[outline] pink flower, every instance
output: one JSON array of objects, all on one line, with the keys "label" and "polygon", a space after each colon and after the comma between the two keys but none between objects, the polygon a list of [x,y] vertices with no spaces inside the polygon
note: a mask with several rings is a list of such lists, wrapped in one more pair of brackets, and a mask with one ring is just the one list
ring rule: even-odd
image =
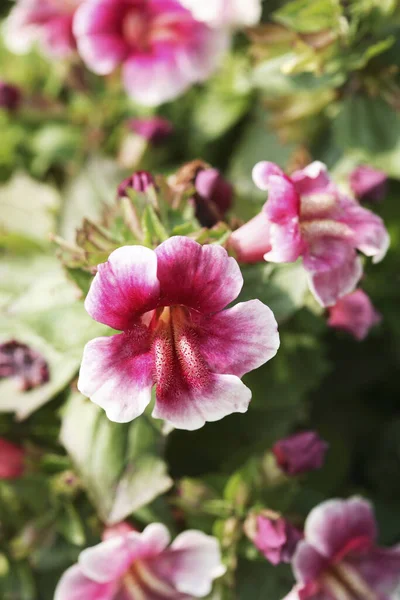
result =
[{"label": "pink flower", "polygon": [[214,245],[202,246],[189,238],[177,236],[169,239],[153,250],[140,246],[124,246],[112,252],[107,262],[99,266],[85,302],[86,311],[96,320],[124,333],[96,339],[86,344],[78,385],[80,391],[105,410],[111,421],[128,422],[141,415],[150,401],[152,385],[156,383],[156,403],[152,416],[167,420],[178,428],[192,430],[202,427],[206,421],[216,421],[233,412],[246,412],[252,392],[239,380],[245,373],[262,365],[276,354],[279,344],[277,325],[271,310],[258,300],[241,303],[227,310],[222,310],[238,296],[244,281],[236,261],[221,247]]},{"label": "pink flower", "polygon": [[122,197],[127,195],[127,190],[131,189],[137,192],[145,192],[149,186],[154,186],[155,182],[153,176],[149,172],[145,171],[136,171],[129,177],[122,181],[118,188],[117,193],[118,197]]},{"label": "pink flower", "polygon": [[293,476],[315,470],[320,469],[323,465],[328,448],[328,444],[318,436],[317,432],[311,431],[307,431],[298,433],[282,439],[275,443],[272,449],[278,464],[283,471],[289,476]]},{"label": "pink flower", "polygon": [[18,0],[6,24],[6,43],[10,50],[17,53],[23,53],[29,51],[33,43],[38,41],[46,53],[55,57],[65,57],[73,53],[76,47],[75,39],[72,30],[73,17],[77,7],[82,0]]},{"label": "pink flower", "polygon": [[21,448],[2,438],[0,438],[0,479],[16,479],[22,476],[24,469],[24,452]]},{"label": "pink flower", "polygon": [[20,89],[16,86],[8,83],[4,81],[0,80],[0,107],[11,112],[17,110],[20,104],[21,100],[21,94]]},{"label": "pink flower", "polygon": [[283,562],[290,562],[298,543],[302,537],[302,533],[297,529],[288,521],[275,512],[267,510],[264,510],[257,514],[252,514],[246,519],[245,526],[246,533],[266,559],[274,565],[277,565]]},{"label": "pink flower", "polygon": [[129,128],[135,133],[154,145],[160,144],[172,134],[174,130],[173,124],[168,120],[159,116],[154,116],[147,118],[137,118],[129,119],[128,124]]},{"label": "pink flower", "polygon": [[376,215],[362,207],[354,198],[342,194],[330,179],[324,165],[316,161],[288,178],[276,164],[261,161],[253,169],[253,178],[259,189],[268,190],[268,199],[261,213],[232,234],[232,244],[242,262],[254,262],[263,259],[278,263],[293,262],[301,257],[309,278],[309,285],[317,300],[324,306],[331,306],[340,298],[353,291],[362,275],[362,265],[356,249],[373,258],[373,263],[383,259],[389,245],[389,238],[382,220]]},{"label": "pink flower", "polygon": [[368,502],[358,497],[354,497],[348,500],[328,500],[312,510],[305,523],[305,540],[298,544],[292,563],[294,574],[298,583],[284,600],[390,600],[395,589],[400,583],[400,545],[391,549],[379,548],[376,544],[376,525],[372,508]]},{"label": "pink flower", "polygon": [[78,10],[74,20],[74,32],[77,38],[79,52],[84,61],[91,70],[100,75],[106,75],[112,72],[122,63],[122,74],[125,87],[134,100],[145,105],[154,106],[173,99],[178,96],[194,83],[207,79],[216,67],[225,48],[227,39],[225,33],[210,29],[206,24],[195,20],[191,13],[176,0],[86,0]]},{"label": "pink flower", "polygon": [[48,382],[50,377],[47,362],[38,352],[26,345],[13,339],[4,343],[0,344],[0,380],[4,378],[14,378],[18,386],[21,391],[27,391],[40,386]]},{"label": "pink flower", "polygon": [[224,217],[225,213],[231,208],[233,196],[233,187],[222,175],[218,169],[209,168],[199,170],[195,179],[194,184],[196,192],[194,199],[196,210],[196,217],[202,226],[211,227]]},{"label": "pink flower", "polygon": [[387,175],[382,171],[378,170],[366,165],[362,165],[353,170],[353,171],[350,175],[350,185],[356,197],[358,197],[360,201],[367,201],[378,202],[384,199],[387,192]]},{"label": "pink flower", "polygon": [[169,547],[170,538],[167,528],[161,524],[151,524],[141,533],[133,531],[112,537],[93,547],[84,550],[80,555],[78,564],[71,567],[63,575],[57,587],[54,600],[160,600],[164,599],[177,600],[187,600],[204,597],[210,593],[214,579],[224,574],[225,569],[221,562],[221,558],[217,540],[199,531],[189,530],[179,535]]},{"label": "pink flower", "polygon": [[333,306],[329,308],[329,314],[328,325],[333,328],[345,330],[360,341],[366,338],[370,329],[375,325],[381,322],[382,317],[375,309],[366,293],[360,289],[352,293],[343,297]]},{"label": "pink flower", "polygon": [[261,0],[181,0],[181,3],[192,11],[196,19],[206,22],[217,27],[240,27],[256,25],[260,20],[262,9]]}]

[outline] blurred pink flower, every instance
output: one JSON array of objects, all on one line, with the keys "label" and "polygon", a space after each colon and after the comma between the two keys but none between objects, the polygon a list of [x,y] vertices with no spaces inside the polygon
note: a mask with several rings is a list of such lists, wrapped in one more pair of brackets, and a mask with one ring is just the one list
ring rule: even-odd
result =
[{"label": "blurred pink flower", "polygon": [[385,256],[389,243],[389,236],[381,218],[361,206],[354,198],[342,194],[329,177],[325,165],[316,161],[288,178],[275,163],[259,162],[253,170],[253,180],[259,188],[268,191],[268,199],[261,213],[232,234],[231,241],[239,260],[243,262],[255,262],[263,258],[268,261],[280,263],[293,262],[302,257],[304,266],[308,274],[310,288],[319,303],[324,306],[334,305],[339,298],[353,291],[362,275],[362,265],[356,249],[373,258],[373,262],[378,262]]},{"label": "blurred pink flower", "polygon": [[158,599],[187,600],[204,597],[211,592],[213,580],[224,574],[225,568],[222,563],[218,543],[216,539],[199,531],[189,530],[182,533],[170,545],[170,538],[167,528],[161,524],[151,524],[141,533],[133,531],[112,537],[94,547],[84,550],[80,555],[78,564],[71,567],[63,575],[57,587],[54,600],[125,600],[132,599],[154,600]]},{"label": "blurred pink flower", "polygon": [[194,184],[196,193],[193,199],[196,210],[196,217],[202,226],[211,227],[224,217],[225,213],[231,208],[233,196],[233,187],[223,176],[218,169],[212,168],[200,169],[196,176]]},{"label": "blurred pink flower", "polygon": [[352,171],[349,179],[351,188],[356,197],[361,201],[367,201],[378,202],[384,199],[387,192],[387,175],[382,171],[366,165],[361,165]]},{"label": "blurred pink flower", "polygon": [[153,186],[155,183],[153,176],[149,172],[145,171],[136,171],[129,177],[122,181],[118,188],[117,193],[118,197],[122,197],[126,195],[127,190],[131,189],[137,192],[145,192],[149,186]]},{"label": "blurred pink flower", "polygon": [[110,74],[122,63],[122,75],[125,87],[134,100],[144,105],[154,106],[176,98],[194,83],[207,79],[217,66],[221,56],[227,45],[227,37],[224,32],[210,29],[207,25],[194,19],[191,13],[176,0],[85,0],[77,12],[74,21],[74,32],[76,36],[80,55],[91,70],[100,75]]},{"label": "blurred pink flower", "polygon": [[128,120],[128,126],[132,131],[154,145],[160,144],[172,134],[174,130],[173,124],[168,120],[159,116],[155,116],[147,118],[133,118]]},{"label": "blurred pink flower", "polygon": [[305,539],[298,544],[292,562],[293,571],[298,583],[283,600],[391,600],[394,591],[400,583],[400,546],[389,549],[381,548],[376,545],[376,524],[371,504],[360,498],[354,497],[348,500],[328,500],[312,510],[305,523]]},{"label": "blurred pink flower", "polygon": [[293,476],[314,470],[320,469],[323,465],[328,448],[328,444],[323,440],[319,436],[315,431],[306,431],[300,433],[294,434],[280,440],[275,443],[272,449],[273,453],[280,468],[288,475]]},{"label": "blurred pink flower", "polygon": [[181,0],[181,3],[192,11],[196,19],[206,22],[217,27],[233,27],[237,28],[255,25],[259,22],[262,10],[262,0]]},{"label": "blurred pink flower", "polygon": [[76,44],[72,29],[72,24],[75,11],[82,0],[17,0],[16,4],[6,22],[6,44],[12,52],[23,53],[29,51],[33,43],[37,41],[47,54],[60,58],[70,55],[76,48]]},{"label": "blurred pink flower", "polygon": [[18,478],[23,474],[24,468],[24,459],[25,453],[21,448],[2,438],[0,438],[0,479],[14,479]]},{"label": "blurred pink flower", "polygon": [[382,317],[375,309],[366,293],[360,289],[352,293],[343,297],[333,306],[328,309],[329,311],[328,325],[333,328],[345,330],[360,341],[366,338],[370,329],[375,325],[381,322]]},{"label": "blurred pink flower", "polygon": [[20,89],[16,86],[8,83],[4,81],[0,80],[0,108],[10,111],[15,111],[19,107],[21,100],[21,94]]},{"label": "blurred pink flower", "polygon": [[0,344],[0,380],[4,378],[12,378],[16,380],[18,386],[21,391],[27,391],[45,384],[49,381],[49,371],[47,363],[41,354],[28,346],[15,340],[10,340]]},{"label": "blurred pink flower", "polygon": [[298,543],[302,537],[302,533],[289,522],[277,513],[269,510],[264,510],[257,513],[250,514],[245,523],[245,530],[247,535],[258,549],[265,557],[268,561],[275,565],[285,562],[290,562]]},{"label": "blurred pink flower", "polygon": [[107,263],[100,265],[85,302],[86,311],[96,320],[124,333],[96,339],[86,344],[78,384],[80,391],[105,410],[110,421],[127,422],[141,415],[150,401],[152,386],[156,383],[156,403],[152,416],[167,420],[178,428],[192,430],[202,427],[206,421],[216,421],[234,412],[246,412],[252,393],[241,381],[240,377],[263,364],[276,354],[279,344],[277,325],[271,310],[257,299],[241,303],[227,310],[222,310],[238,296],[244,281],[237,263],[222,247],[215,245],[202,246],[189,238],[178,236],[169,239],[153,250],[140,246],[124,246],[112,252]]}]

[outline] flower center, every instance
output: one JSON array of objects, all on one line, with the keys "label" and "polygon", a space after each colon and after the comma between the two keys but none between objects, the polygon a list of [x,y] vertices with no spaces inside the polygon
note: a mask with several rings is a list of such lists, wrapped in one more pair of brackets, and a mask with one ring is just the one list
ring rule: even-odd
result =
[{"label": "flower center", "polygon": [[128,598],[135,600],[147,600],[147,598],[155,596],[159,598],[171,599],[176,598],[176,590],[166,581],[159,578],[149,566],[141,560],[134,561],[129,570],[125,575],[123,579],[123,586]]},{"label": "flower center", "polygon": [[379,600],[377,595],[354,567],[344,561],[332,566],[327,573],[322,576],[321,581],[323,588],[329,592],[337,600]]},{"label": "flower center", "polygon": [[147,50],[149,38],[148,37],[150,26],[148,15],[141,9],[134,9],[127,12],[122,23],[122,34],[127,43],[132,46],[143,51]]},{"label": "flower center", "polygon": [[165,307],[154,315],[152,325],[154,329],[153,348],[157,393],[163,396],[177,380],[186,383],[187,387],[200,388],[207,382],[209,372],[200,351],[195,331],[191,324],[189,311],[181,306]]}]

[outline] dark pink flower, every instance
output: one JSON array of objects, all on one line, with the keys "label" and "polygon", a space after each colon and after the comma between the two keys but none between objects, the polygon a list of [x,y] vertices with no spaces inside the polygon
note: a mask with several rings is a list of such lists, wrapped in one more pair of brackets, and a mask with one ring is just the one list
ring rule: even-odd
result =
[{"label": "dark pink flower", "polygon": [[199,170],[197,174],[194,182],[196,193],[194,200],[196,211],[196,217],[203,226],[207,227],[211,227],[224,217],[225,213],[232,207],[233,187],[222,175],[218,169],[209,168]]},{"label": "dark pink flower", "polygon": [[14,85],[8,83],[4,81],[0,81],[0,108],[3,108],[9,111],[15,111],[19,106],[21,99],[21,93],[18,87]]},{"label": "dark pink flower", "polygon": [[141,533],[133,531],[112,537],[94,547],[84,550],[80,555],[78,564],[71,567],[63,575],[56,590],[54,600],[188,600],[207,596],[211,591],[213,580],[224,574],[225,568],[222,563],[218,543],[216,539],[199,531],[189,530],[182,533],[170,545],[170,538],[167,528],[161,524],[151,524]]},{"label": "dark pink flower", "polygon": [[118,192],[117,190],[118,197],[122,197],[127,195],[127,190],[131,189],[137,192],[145,192],[149,186],[154,186],[155,182],[153,176],[149,172],[143,171],[136,171],[129,177],[124,180],[118,187]]},{"label": "dark pink flower", "polygon": [[367,501],[357,497],[346,500],[328,500],[312,510],[305,523],[305,539],[298,544],[292,563],[294,574],[298,583],[290,593],[286,596],[284,600],[391,600],[393,591],[400,585],[400,545],[391,549],[381,548],[376,545],[376,525],[372,507]]},{"label": "dark pink flower", "polygon": [[16,4],[9,17],[6,24],[6,42],[10,50],[18,53],[28,51],[34,42],[38,41],[46,53],[55,57],[66,57],[75,51],[76,44],[72,29],[73,18],[77,7],[83,0],[17,0]]},{"label": "dark pink flower", "polygon": [[301,257],[308,275],[310,287],[317,300],[324,306],[332,306],[341,297],[353,291],[362,275],[362,265],[357,250],[373,258],[373,262],[378,262],[385,256],[389,243],[388,234],[381,218],[361,206],[354,198],[344,195],[330,179],[324,165],[316,161],[288,178],[276,164],[261,161],[253,169],[253,178],[259,189],[268,190],[268,200],[260,214],[232,234],[232,244],[241,262],[253,262],[263,259],[278,263],[293,262]]},{"label": "dark pink flower", "polygon": [[345,330],[359,340],[365,339],[370,329],[375,325],[381,322],[382,317],[375,309],[366,293],[360,289],[354,292],[341,298],[334,306],[329,308],[329,314],[328,325],[333,328]]},{"label": "dark pink flower", "polygon": [[353,170],[349,177],[350,185],[354,194],[361,201],[367,201],[378,202],[383,200],[387,192],[387,176],[384,172],[366,165],[362,165]]},{"label": "dark pink flower", "polygon": [[207,79],[218,64],[220,57],[226,46],[227,38],[224,32],[213,30],[205,24],[195,20],[190,11],[185,8],[176,0],[86,0],[78,10],[74,20],[74,30],[77,40],[79,53],[89,68],[97,74],[106,75],[114,71],[118,66],[122,64],[122,74],[125,87],[134,100],[145,105],[154,106],[173,99],[185,91],[192,84]]},{"label": "dark pink flower", "polygon": [[266,559],[274,565],[284,562],[290,562],[292,558],[297,545],[302,537],[302,533],[289,522],[277,513],[268,510],[264,510],[257,514],[251,514],[247,519],[245,523],[245,529],[246,533]]},{"label": "dark pink flower", "polygon": [[11,340],[0,345],[0,379],[11,377],[16,379],[18,385],[22,391],[27,391],[48,382],[49,378],[49,371],[47,363],[43,357],[36,351],[26,345],[14,340]]},{"label": "dark pink flower", "polygon": [[16,479],[22,476],[24,469],[24,459],[25,453],[21,448],[2,438],[0,438],[0,479]]},{"label": "dark pink flower", "polygon": [[277,325],[271,310],[258,300],[241,303],[227,310],[222,310],[238,296],[244,281],[236,261],[221,247],[216,245],[202,246],[189,238],[177,236],[169,239],[153,250],[140,246],[126,246],[113,251],[107,262],[99,266],[85,303],[86,310],[96,320],[124,333],[92,340],[85,348],[78,385],[80,391],[105,410],[111,421],[128,422],[142,414],[151,399],[151,387],[156,384],[156,403],[152,416],[167,420],[177,428],[193,430],[203,426],[206,421],[216,421],[231,413],[247,411],[252,392],[239,380],[245,373],[259,367],[275,355],[279,345]]},{"label": "dark pink flower", "polygon": [[173,124],[168,120],[159,116],[155,116],[147,118],[133,118],[128,121],[128,125],[132,131],[154,145],[160,144],[172,134],[174,130]]},{"label": "dark pink flower", "polygon": [[298,433],[282,439],[275,443],[272,449],[278,464],[283,471],[288,475],[293,476],[314,470],[320,469],[323,465],[328,448],[328,444],[318,436],[317,432],[311,431],[307,431]]}]

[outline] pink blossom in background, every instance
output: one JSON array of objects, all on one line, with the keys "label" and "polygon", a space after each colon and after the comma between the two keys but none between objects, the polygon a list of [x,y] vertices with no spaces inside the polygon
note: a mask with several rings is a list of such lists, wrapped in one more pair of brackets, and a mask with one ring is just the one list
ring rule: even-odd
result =
[{"label": "pink blossom in background", "polygon": [[218,169],[209,168],[199,170],[197,174],[194,182],[196,193],[193,200],[195,205],[196,213],[196,217],[202,226],[211,227],[224,218],[227,211],[231,208],[233,199],[233,187],[223,176]]},{"label": "pink blossom in background", "polygon": [[10,340],[0,344],[0,380],[4,378],[14,378],[20,391],[27,391],[43,385],[49,381],[50,375],[48,365],[45,359],[40,353],[28,346],[16,340]]},{"label": "pink blossom in background", "polygon": [[279,346],[279,338],[276,321],[271,310],[257,299],[242,303],[226,310],[222,310],[238,296],[244,281],[237,263],[222,247],[215,245],[201,245],[189,238],[177,236],[169,239],[153,250],[140,246],[124,246],[112,252],[107,262],[99,266],[85,302],[86,311],[96,320],[124,333],[92,340],[85,347],[78,385],[80,391],[105,410],[109,419],[118,422],[128,422],[141,415],[150,401],[152,386],[156,384],[156,401],[153,416],[168,421],[177,428],[192,430],[202,427],[206,421],[216,421],[234,412],[246,412],[252,392],[239,380],[245,373],[259,367],[275,355]]},{"label": "pink blossom in background", "polygon": [[170,544],[170,538],[167,528],[161,524],[151,524],[141,533],[133,531],[112,537],[94,547],[84,550],[80,555],[78,564],[68,569],[61,578],[55,593],[55,600],[160,600],[164,599],[177,600],[187,600],[205,597],[211,592],[213,580],[224,574],[225,568],[222,563],[217,539],[199,531],[189,530],[182,533]]},{"label": "pink blossom in background", "polygon": [[272,451],[280,468],[289,476],[293,476],[311,471],[319,469],[324,465],[325,457],[329,445],[323,440],[319,436],[315,431],[306,431],[300,433],[294,434],[278,441],[273,446]]},{"label": "pink blossom in background", "polygon": [[159,116],[155,116],[147,118],[133,118],[128,120],[128,126],[133,132],[142,137],[150,143],[154,145],[158,145],[165,141],[174,131],[174,125],[168,120]]},{"label": "pink blossom in background", "polygon": [[122,77],[126,90],[134,100],[143,105],[154,106],[173,99],[181,94],[193,84],[207,79],[216,68],[227,45],[227,37],[224,32],[211,29],[207,25],[196,20],[191,13],[176,0],[85,0],[77,12],[74,21],[74,32],[77,39],[79,54],[90,69],[101,76],[112,73],[118,66],[122,64]]},{"label": "pink blossom in background", "polygon": [[262,9],[262,0],[181,0],[181,3],[192,11],[196,19],[206,22],[217,27],[233,27],[237,28],[255,25],[260,21]]},{"label": "pink blossom in background", "polygon": [[3,438],[0,438],[0,479],[15,479],[22,476],[24,469],[24,459],[25,453],[21,448]]},{"label": "pink blossom in background", "polygon": [[377,535],[375,519],[371,505],[367,501],[357,497],[346,500],[331,500],[324,502],[312,510],[305,523],[305,540],[299,542],[292,561],[293,572],[298,583],[284,600],[393,600],[393,593],[400,583],[400,546],[389,549],[378,547],[376,541]]},{"label": "pink blossom in background", "polygon": [[375,325],[381,322],[382,317],[375,309],[366,293],[360,289],[354,292],[341,298],[336,304],[328,309],[329,311],[328,325],[333,328],[346,331],[360,341],[366,338],[370,329]]},{"label": "pink blossom in background", "polygon": [[57,58],[63,58],[73,53],[77,47],[72,30],[72,24],[75,11],[82,0],[17,0],[16,4],[6,22],[6,31],[5,38],[6,44],[11,51],[18,53],[24,53],[30,50],[33,43],[37,41],[46,53]]},{"label": "pink blossom in background", "polygon": [[383,200],[387,192],[387,187],[388,179],[386,174],[382,171],[366,165],[361,165],[352,171],[349,179],[351,188],[356,197],[361,201],[367,201],[378,202]]},{"label": "pink blossom in background", "polygon": [[20,89],[16,86],[8,83],[4,81],[0,80],[0,107],[11,112],[17,110],[20,104],[21,100],[21,94]]},{"label": "pink blossom in background", "polygon": [[256,262],[263,258],[268,261],[279,263],[293,262],[301,257],[308,276],[310,288],[319,303],[324,306],[332,306],[342,297],[354,290],[362,274],[362,264],[357,250],[373,258],[373,262],[379,262],[385,256],[389,243],[389,236],[381,218],[363,207],[353,198],[340,192],[328,175],[325,165],[317,161],[288,177],[275,163],[261,162],[254,167],[253,178],[258,188],[268,191],[268,199],[261,213],[232,234],[231,242],[241,262]]},{"label": "pink blossom in background", "polygon": [[127,190],[131,189],[137,192],[145,192],[149,186],[154,186],[155,182],[154,178],[149,172],[145,171],[136,171],[129,177],[122,181],[118,188],[117,193],[118,197],[122,197],[127,195]]},{"label": "pink blossom in background", "polygon": [[277,513],[268,510],[264,510],[257,514],[252,514],[246,519],[245,526],[246,533],[266,559],[274,565],[284,562],[290,562],[298,543],[302,537],[302,533],[289,522]]}]

